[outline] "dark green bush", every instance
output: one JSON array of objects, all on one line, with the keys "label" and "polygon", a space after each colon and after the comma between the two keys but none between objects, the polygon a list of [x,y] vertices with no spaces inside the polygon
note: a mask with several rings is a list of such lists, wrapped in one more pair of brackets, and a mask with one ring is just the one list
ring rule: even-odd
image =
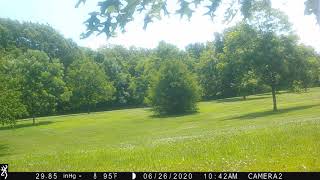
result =
[{"label": "dark green bush", "polygon": [[182,62],[176,61],[171,61],[165,63],[160,69],[153,82],[149,92],[148,101],[150,105],[152,105],[154,111],[161,115],[182,114],[186,113],[195,112],[197,109],[196,103],[199,99],[199,87],[197,83],[193,74],[189,72],[186,66]]}]

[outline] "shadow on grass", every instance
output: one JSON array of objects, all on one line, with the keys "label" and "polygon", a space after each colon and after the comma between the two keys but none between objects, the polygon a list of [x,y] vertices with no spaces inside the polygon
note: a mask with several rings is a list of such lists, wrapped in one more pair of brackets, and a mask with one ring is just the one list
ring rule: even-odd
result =
[{"label": "shadow on grass", "polygon": [[[197,112],[189,112],[185,113],[173,114],[164,115],[156,114],[150,115],[151,118],[159,118],[164,119],[169,118],[173,118],[186,116],[198,114],[200,112],[195,111]],[[150,111],[152,111],[151,108]]]},{"label": "shadow on grass", "polygon": [[272,110],[261,112],[259,112],[251,113],[239,116],[231,117],[232,118],[223,119],[223,121],[239,119],[242,120],[248,120],[263,117],[274,115],[286,113],[294,111],[303,110],[311,108],[320,106],[320,104],[315,104],[313,105],[309,105],[294,107],[287,108],[281,109],[277,111],[272,111]]},{"label": "shadow on grass", "polygon": [[0,157],[1,157],[5,156],[10,155],[8,148],[8,145],[4,144],[0,144]]},{"label": "shadow on grass", "polygon": [[269,97],[265,95],[264,96],[258,97],[252,97],[248,96],[246,100],[243,99],[243,97],[237,97],[233,98],[221,99],[215,101],[219,103],[230,102],[237,102],[241,101],[243,102],[255,100],[267,99],[271,97],[271,96]]},{"label": "shadow on grass", "polygon": [[14,127],[8,126],[4,126],[0,127],[0,130],[10,130],[24,128],[30,127],[34,127],[38,126],[51,124],[55,122],[51,121],[39,121],[35,123],[37,124],[33,125],[32,121],[31,121],[27,123],[19,124],[19,120],[16,125]]}]

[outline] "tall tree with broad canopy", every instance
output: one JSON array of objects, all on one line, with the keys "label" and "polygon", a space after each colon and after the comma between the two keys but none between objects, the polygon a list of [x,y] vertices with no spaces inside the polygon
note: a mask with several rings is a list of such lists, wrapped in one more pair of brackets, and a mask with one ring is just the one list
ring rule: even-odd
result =
[{"label": "tall tree with broad canopy", "polygon": [[301,92],[302,90],[307,91],[308,86],[309,87],[313,87],[312,86],[319,83],[316,82],[319,81],[320,69],[319,70],[320,65],[320,61],[317,58],[316,54],[312,48],[304,46],[305,45],[293,45],[294,50],[291,51],[293,51],[292,58],[293,63],[289,64],[291,65],[292,72],[291,70],[289,77],[287,78],[290,84],[288,85],[292,87],[292,89],[295,91]]},{"label": "tall tree with broad canopy", "polygon": [[129,50],[128,50],[121,46],[115,46],[108,48],[101,48],[99,51],[103,57],[99,63],[99,66],[102,67],[107,76],[111,80],[115,90],[114,98],[112,103],[118,106],[121,106],[129,104],[132,97],[132,93],[130,91],[130,83],[132,78],[132,74],[135,72],[130,73],[130,70],[132,67],[132,70],[135,65],[132,63],[136,63],[133,59],[132,61],[133,53]]},{"label": "tall tree with broad canopy", "polygon": [[199,84],[201,87],[202,93],[202,97],[205,99],[216,99],[220,97],[221,97],[222,87],[222,71],[224,67],[223,61],[222,63],[213,49],[212,45],[208,45],[210,48],[207,47],[201,54],[199,59],[200,59],[198,64],[197,67],[197,72],[198,76]]},{"label": "tall tree with broad canopy", "polygon": [[35,117],[38,115],[44,115],[55,112],[57,106],[59,102],[68,101],[70,94],[65,82],[63,80],[63,75],[64,71],[63,66],[58,59],[54,59],[50,60],[46,53],[36,50],[26,50],[28,51],[16,59],[16,63],[18,64],[18,69],[19,73],[22,78],[21,83],[21,89],[23,102],[27,107],[27,109],[33,120],[33,124],[35,124]]},{"label": "tall tree with broad canopy", "polygon": [[252,61],[254,57],[255,47],[254,45],[256,40],[256,31],[249,25],[243,22],[235,26],[226,30],[224,40],[224,46],[223,51],[225,55],[224,58],[226,69],[231,70],[234,78],[232,82],[232,87],[236,89],[238,95],[243,96],[243,99],[246,99],[246,96],[253,94],[258,85],[258,81],[255,72],[254,68],[252,65]]},{"label": "tall tree with broad canopy", "polygon": [[65,39],[59,32],[50,26],[37,23],[27,22],[20,23],[20,22],[7,19],[0,18],[0,48],[5,48],[3,49],[9,50],[16,47],[26,52],[29,49],[43,51],[47,54],[50,59],[59,59],[66,69],[72,62],[81,57],[81,53],[79,48],[76,43],[69,39]]},{"label": "tall tree with broad canopy", "polygon": [[291,31],[291,26],[288,21],[287,17],[279,11],[269,8],[271,9],[265,9],[254,14],[254,16],[249,20],[249,24],[257,31],[256,38],[256,43],[253,43],[254,49],[252,57],[253,57],[253,65],[255,68],[257,73],[260,77],[263,82],[271,87],[272,94],[273,100],[273,110],[276,111],[278,110],[277,104],[276,93],[278,87],[290,73],[294,69],[290,68],[290,64],[295,63],[293,60],[294,49],[294,45],[297,44],[293,35]]},{"label": "tall tree with broad canopy", "polygon": [[21,92],[16,89],[11,85],[15,83],[13,82],[7,78],[4,78],[2,74],[0,74],[0,121],[3,125],[5,124],[9,124],[13,126],[16,124],[16,119],[20,118],[27,114],[26,108],[24,104],[22,103],[21,98]]},{"label": "tall tree with broad canopy", "polygon": [[11,68],[12,66],[6,56],[2,56],[4,57],[0,57],[0,121],[2,125],[7,124],[11,124],[9,125],[14,126],[16,123],[16,119],[20,118],[28,114],[27,113],[26,107],[22,102],[21,97],[21,93],[19,90],[19,81],[17,77],[12,76],[11,72],[13,69]]},{"label": "tall tree with broad canopy", "polygon": [[95,106],[99,102],[107,101],[112,99],[115,90],[105,73],[98,65],[91,60],[87,59],[82,59],[84,60],[79,60],[74,62],[70,67],[67,74],[67,80],[69,87],[72,91],[71,102],[79,106],[85,105],[87,108],[87,112],[89,113],[91,112],[91,108]]}]

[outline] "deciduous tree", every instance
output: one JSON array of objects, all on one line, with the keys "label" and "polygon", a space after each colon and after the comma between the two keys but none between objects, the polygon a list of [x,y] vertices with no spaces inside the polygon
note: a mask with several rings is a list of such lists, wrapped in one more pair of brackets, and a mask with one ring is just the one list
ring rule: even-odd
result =
[{"label": "deciduous tree", "polygon": [[21,93],[19,90],[19,80],[10,73],[12,69],[9,64],[7,57],[6,58],[5,56],[0,58],[0,120],[1,124],[9,124],[13,126],[16,124],[16,120],[28,114],[27,113],[26,107],[22,102],[21,97]]},{"label": "deciduous tree", "polygon": [[99,102],[107,101],[112,99],[115,90],[105,73],[96,63],[89,59],[82,59],[84,60],[75,61],[71,66],[67,74],[67,80],[69,87],[72,91],[72,95],[71,102],[76,104],[78,106],[85,105],[87,108],[87,112],[90,113],[92,107],[96,105]]},{"label": "deciduous tree", "polygon": [[27,107],[28,112],[32,116],[33,120],[33,124],[35,124],[35,117],[38,115],[43,115],[55,112],[58,103],[64,101],[68,101],[70,93],[63,79],[63,72],[64,74],[63,66],[58,59],[54,59],[50,60],[46,53],[36,50],[29,50],[21,56],[16,59],[16,63],[18,64],[18,70],[22,78],[21,83],[21,89],[23,102]]}]

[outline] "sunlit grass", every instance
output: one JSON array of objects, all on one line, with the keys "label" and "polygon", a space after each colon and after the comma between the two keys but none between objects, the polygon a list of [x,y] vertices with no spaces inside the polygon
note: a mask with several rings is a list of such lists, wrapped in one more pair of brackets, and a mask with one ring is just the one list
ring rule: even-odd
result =
[{"label": "sunlit grass", "polygon": [[149,109],[134,109],[95,113],[54,117],[38,118],[38,126],[32,126],[32,121],[20,121],[15,129],[0,126],[0,163],[9,163],[10,171],[320,171],[320,88],[313,88],[310,92],[301,94],[285,93],[278,95],[279,107],[280,111],[276,113],[272,112],[272,100],[269,94],[250,96],[246,102],[239,98],[233,98],[225,100],[199,103],[199,112],[194,114],[174,117],[155,117]]}]

